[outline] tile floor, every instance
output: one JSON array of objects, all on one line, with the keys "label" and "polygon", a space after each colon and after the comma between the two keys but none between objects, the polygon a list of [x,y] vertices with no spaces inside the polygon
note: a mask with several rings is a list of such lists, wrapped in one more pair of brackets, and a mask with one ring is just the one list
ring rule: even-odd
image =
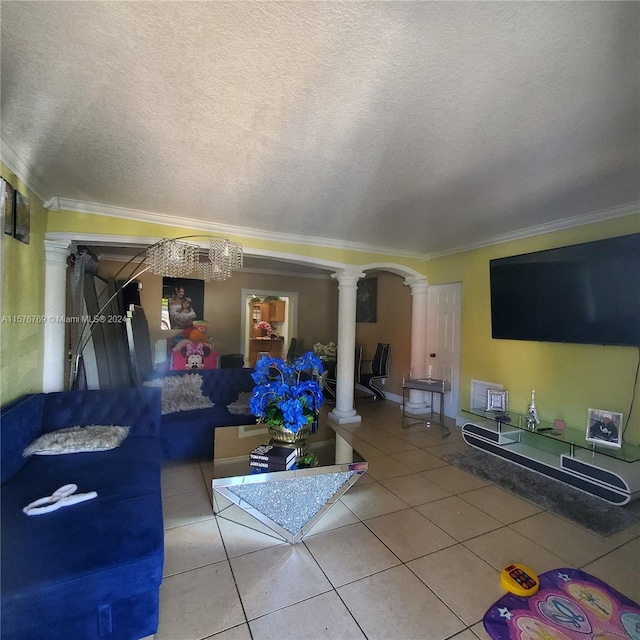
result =
[{"label": "tile floor", "polygon": [[411,640],[474,640],[488,638],[481,621],[485,610],[502,595],[498,572],[510,562],[520,561],[540,573],[564,566],[582,568],[635,600],[640,602],[640,525],[605,539],[444,462],[441,456],[467,447],[455,426],[450,437],[442,441],[439,428],[419,425],[403,430],[398,404],[366,401],[357,406],[363,420],[340,431],[369,462],[369,472],[334,505],[299,544],[291,546],[273,537],[260,524],[256,530],[213,516],[211,502],[212,463],[168,464],[163,470],[163,499],[166,530],[164,580],[161,589],[160,624],[154,640],[258,640],[349,639]]}]

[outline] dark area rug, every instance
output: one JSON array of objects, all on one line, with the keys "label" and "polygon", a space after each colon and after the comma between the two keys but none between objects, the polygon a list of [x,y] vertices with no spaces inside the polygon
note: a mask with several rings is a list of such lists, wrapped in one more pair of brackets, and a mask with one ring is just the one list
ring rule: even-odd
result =
[{"label": "dark area rug", "polygon": [[471,449],[465,452],[450,454],[442,458],[448,462],[477,476],[490,481],[507,490],[579,525],[603,536],[609,536],[620,531],[633,524],[640,522],[640,500],[625,506],[616,506],[582,492],[561,482],[551,479],[479,450]]}]

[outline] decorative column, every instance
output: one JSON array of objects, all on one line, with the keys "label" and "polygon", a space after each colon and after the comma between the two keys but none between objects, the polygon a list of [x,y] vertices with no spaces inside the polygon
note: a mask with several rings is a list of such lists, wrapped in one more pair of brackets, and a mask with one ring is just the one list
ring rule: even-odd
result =
[{"label": "decorative column", "polygon": [[66,288],[67,259],[70,254],[69,244],[65,241],[59,241],[45,240],[45,270],[44,315],[45,319],[44,328],[43,387],[43,392],[63,391],[65,387],[64,375],[66,354],[65,342]]},{"label": "decorative column", "polygon": [[339,282],[337,359],[336,378],[336,406],[329,414],[329,419],[338,424],[354,423],[361,422],[361,417],[354,408],[354,382],[356,317],[357,281],[366,274],[358,270],[345,270],[331,274]]},{"label": "decorative column", "polygon": [[[405,282],[411,289],[412,300],[410,378],[422,378],[426,376],[428,299],[429,286],[426,278],[408,277]],[[416,390],[409,390],[409,397],[405,405],[406,411],[412,414],[420,415],[428,412],[425,392]]]}]

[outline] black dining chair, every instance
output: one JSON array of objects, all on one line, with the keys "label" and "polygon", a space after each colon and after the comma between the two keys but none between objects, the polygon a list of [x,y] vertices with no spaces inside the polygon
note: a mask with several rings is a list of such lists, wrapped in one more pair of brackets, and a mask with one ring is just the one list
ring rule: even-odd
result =
[{"label": "black dining chair", "polygon": [[389,367],[391,348],[391,344],[378,343],[376,349],[373,359],[369,360],[363,360],[363,365],[368,365],[372,371],[366,373],[360,372],[360,384],[372,392],[373,396],[373,400],[387,400],[381,384],[383,379],[389,375]]}]

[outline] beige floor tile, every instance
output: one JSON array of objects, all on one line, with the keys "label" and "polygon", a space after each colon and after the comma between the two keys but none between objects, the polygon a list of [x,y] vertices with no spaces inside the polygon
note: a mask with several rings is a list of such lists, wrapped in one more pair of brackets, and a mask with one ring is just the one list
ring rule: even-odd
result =
[{"label": "beige floor tile", "polygon": [[418,451],[418,449],[413,445],[395,436],[390,436],[375,441],[375,446],[383,451],[387,454],[391,454],[411,451],[413,450]]},{"label": "beige floor tile", "polygon": [[428,520],[414,509],[408,509],[368,520],[364,523],[386,546],[404,562],[418,558],[422,556],[456,544],[456,540],[454,539]]},{"label": "beige floor tile", "polygon": [[482,640],[492,640],[484,627],[483,623],[479,622],[471,627],[471,629],[476,637]]},{"label": "beige floor tile", "polygon": [[448,606],[468,625],[474,624],[482,619],[487,609],[505,593],[500,586],[500,573],[462,545],[456,545],[410,562],[407,566]]},{"label": "beige floor tile", "polygon": [[440,441],[441,435],[440,433],[426,432],[423,430],[416,430],[408,429],[399,437],[417,447],[422,448],[437,445]]},{"label": "beige floor tile", "polygon": [[[358,518],[338,499],[311,529],[307,532],[307,536],[312,535],[358,522]],[[362,478],[357,482],[359,483],[365,478]]]},{"label": "beige floor tile", "polygon": [[[267,533],[263,530],[258,530],[259,523],[247,525],[232,521],[219,517],[217,520],[228,557],[232,558],[264,549],[275,546],[285,544],[281,539],[274,537],[273,532]],[[252,518],[247,513],[246,518]]]},{"label": "beige floor tile", "polygon": [[444,466],[448,464],[441,459],[429,453],[423,449],[415,449],[399,453],[391,453],[391,458],[392,457],[415,471],[420,472]]},{"label": "beige floor tile", "polygon": [[423,472],[424,477],[438,484],[453,494],[456,494],[477,489],[490,484],[490,483],[467,472],[450,465],[449,466],[438,468]]},{"label": "beige floor tile", "polygon": [[456,496],[451,497],[421,505],[415,508],[421,513],[457,540],[462,541],[472,538],[503,526],[500,522]]},{"label": "beige floor tile", "polygon": [[351,445],[364,459],[368,461],[373,458],[385,455],[384,451],[369,443],[357,437],[353,436],[350,443]]},{"label": "beige floor tile", "polygon": [[227,558],[216,520],[211,519],[198,523],[170,529],[165,532],[164,545],[165,552],[164,565],[164,577],[169,576],[226,560]]},{"label": "beige floor tile", "polygon": [[620,544],[620,537],[602,537],[549,512],[542,512],[524,520],[511,524],[512,528],[527,537],[569,562],[572,566],[580,567],[604,555]]},{"label": "beige floor tile", "polygon": [[386,480],[382,480],[380,483],[409,505],[414,506],[451,496],[451,494],[440,486],[418,474],[414,474],[397,477]]},{"label": "beige floor tile", "polygon": [[361,523],[351,525],[305,538],[305,543],[315,559],[334,586],[340,586],[399,564],[398,558]]},{"label": "beige floor tile", "polygon": [[640,604],[640,538],[637,538],[591,563],[583,567],[584,571],[601,579],[621,593]]},{"label": "beige floor tile", "polygon": [[189,468],[194,468],[199,467],[199,462],[195,460],[168,460],[163,463],[161,470],[163,474],[165,473],[172,472],[178,470],[183,470]]},{"label": "beige floor tile", "polygon": [[206,489],[201,471],[200,466],[194,466],[192,467],[181,468],[171,471],[163,472],[161,476],[161,482],[162,496],[165,497]]},{"label": "beige floor tile", "polygon": [[340,498],[344,505],[356,515],[361,520],[363,520],[407,508],[407,504],[378,482],[374,482],[361,485],[356,484]]},{"label": "beige floor tile", "polygon": [[461,498],[503,523],[509,524],[543,511],[534,504],[523,499],[494,485],[488,485],[488,486],[461,494]]},{"label": "beige floor tile", "polygon": [[244,623],[215,635],[215,636],[210,637],[210,640],[251,640],[251,635],[248,624]]},{"label": "beige floor tile", "polygon": [[253,640],[336,640],[356,640],[365,639],[364,635],[345,606],[335,592],[331,591],[290,606],[254,620],[250,623]]},{"label": "beige floor tile", "polygon": [[572,566],[564,560],[509,527],[504,527],[497,530],[464,542],[464,545],[499,571],[510,564],[517,562],[530,567],[535,573],[540,574],[555,568]]},{"label": "beige floor tile", "polygon": [[462,632],[451,637],[450,640],[477,640],[477,636],[469,629],[467,629]]},{"label": "beige floor tile", "polygon": [[464,624],[436,597],[432,591],[405,566],[399,566],[339,588],[338,593],[362,629],[369,640],[442,640],[464,629]]},{"label": "beige floor tile", "polygon": [[241,604],[228,563],[225,561],[166,578],[163,582],[160,591],[160,621],[158,631],[155,635],[155,640],[197,640],[241,624],[245,622]]},{"label": "beige floor tile", "polygon": [[387,438],[389,437],[389,433],[384,430],[374,426],[369,426],[361,425],[360,427],[352,431],[353,435],[364,441],[377,446],[376,441]]},{"label": "beige floor tile", "polygon": [[162,499],[164,523],[165,530],[170,528],[194,523],[214,517],[212,504],[207,492],[204,488],[201,490],[172,496],[168,496]]},{"label": "beige floor tile", "polygon": [[390,478],[414,473],[414,471],[410,468],[388,455],[385,455],[368,459],[368,474],[378,481]]},{"label": "beige floor tile", "polygon": [[318,594],[331,590],[331,586],[306,547],[301,544],[293,545],[285,544],[230,559],[230,562],[237,587],[249,621],[295,603],[300,602]]}]

